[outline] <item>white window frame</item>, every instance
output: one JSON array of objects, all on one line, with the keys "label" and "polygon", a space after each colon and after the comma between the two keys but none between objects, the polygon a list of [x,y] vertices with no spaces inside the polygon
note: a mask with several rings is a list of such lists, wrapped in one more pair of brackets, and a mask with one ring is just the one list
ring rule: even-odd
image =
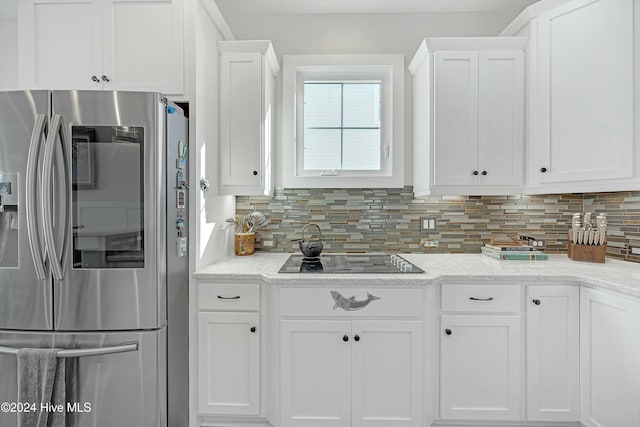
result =
[{"label": "white window frame", "polygon": [[[283,178],[282,182],[284,188],[401,188],[404,184],[404,55],[371,55],[284,55],[283,60],[282,144]],[[380,170],[305,171],[303,160],[303,129],[304,81],[344,81],[354,81],[371,80],[381,80],[381,137],[382,153]]]}]

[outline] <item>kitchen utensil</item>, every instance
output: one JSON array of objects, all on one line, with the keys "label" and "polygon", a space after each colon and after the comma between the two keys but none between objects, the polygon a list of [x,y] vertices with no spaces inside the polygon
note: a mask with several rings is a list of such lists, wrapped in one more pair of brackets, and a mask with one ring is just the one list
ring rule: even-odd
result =
[{"label": "kitchen utensil", "polygon": [[[302,234],[302,239],[298,241],[299,248],[302,253],[305,257],[310,258],[318,257],[321,253],[323,249],[323,245],[321,240],[319,238],[321,234],[321,229],[317,224],[309,223],[303,227]],[[316,228],[317,230],[318,238],[314,238],[314,235],[309,228]],[[306,231],[308,236],[305,240],[305,233]]]},{"label": "kitchen utensil", "polygon": [[[264,215],[258,212],[255,212],[251,214],[254,220],[253,225],[249,228],[249,232],[254,232],[262,227],[266,226],[267,225],[271,222],[271,220],[270,216],[266,215]],[[253,215],[257,213],[258,215]]]}]

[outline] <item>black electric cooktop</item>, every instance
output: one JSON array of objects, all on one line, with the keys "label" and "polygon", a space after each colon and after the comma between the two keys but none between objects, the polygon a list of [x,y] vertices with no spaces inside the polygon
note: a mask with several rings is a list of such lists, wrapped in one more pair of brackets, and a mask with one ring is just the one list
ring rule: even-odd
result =
[{"label": "black electric cooktop", "polygon": [[314,258],[306,258],[301,255],[291,255],[280,269],[278,273],[314,273],[337,274],[374,274],[397,273],[403,274],[410,273],[424,273],[424,271],[397,254],[327,254]]}]

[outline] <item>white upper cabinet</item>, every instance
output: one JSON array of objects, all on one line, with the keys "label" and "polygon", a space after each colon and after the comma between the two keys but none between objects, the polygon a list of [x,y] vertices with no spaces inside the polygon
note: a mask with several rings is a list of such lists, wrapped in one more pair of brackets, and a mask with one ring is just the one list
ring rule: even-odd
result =
[{"label": "white upper cabinet", "polygon": [[453,185],[471,186],[477,183],[478,163],[478,52],[448,52],[444,51],[434,53],[434,186]]},{"label": "white upper cabinet", "polygon": [[183,94],[184,70],[183,28],[183,0],[111,0],[103,3],[103,73],[109,80],[105,85],[105,89],[153,91],[169,94]]},{"label": "white upper cabinet", "polygon": [[[528,35],[528,133],[527,178],[526,193],[605,191],[638,189],[640,155],[638,134],[634,136],[634,113],[637,109],[638,87],[634,107],[634,2],[637,31],[638,2],[633,0],[573,0],[560,4],[550,1],[531,6],[504,31],[503,35]],[[635,62],[639,61],[638,49],[640,36],[636,34]],[[636,87],[640,80],[636,71]],[[638,111],[635,118],[638,123]]]},{"label": "white upper cabinet", "polygon": [[525,38],[448,38],[444,39],[426,39],[416,54],[409,67],[414,77],[414,191],[417,197],[435,194],[518,194],[522,192],[524,172],[523,150],[524,146],[524,54]]},{"label": "white upper cabinet", "polygon": [[274,132],[274,93],[275,78],[279,72],[279,65],[270,41],[219,41],[220,61],[220,172],[220,194],[233,195],[267,195],[273,193],[272,143]]},{"label": "white upper cabinet", "polygon": [[24,0],[19,2],[19,87],[26,89],[95,89],[101,86],[100,79],[102,75],[102,2],[98,0],[70,0],[60,1]]},{"label": "white upper cabinet", "polygon": [[152,91],[175,95],[183,93],[183,31],[183,0],[26,0],[19,2],[19,86],[23,89],[90,89]]}]

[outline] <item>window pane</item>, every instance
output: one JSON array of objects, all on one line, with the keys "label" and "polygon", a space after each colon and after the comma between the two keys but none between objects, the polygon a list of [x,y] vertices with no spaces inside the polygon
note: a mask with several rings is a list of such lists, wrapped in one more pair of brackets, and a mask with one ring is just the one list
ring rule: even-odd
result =
[{"label": "window pane", "polygon": [[96,126],[92,127],[74,126],[72,130],[72,183],[73,269],[144,268],[144,127],[124,127]]},{"label": "window pane", "polygon": [[341,133],[339,129],[305,129],[304,138],[304,170],[319,170],[340,169],[341,161]]},{"label": "window pane", "polygon": [[370,83],[344,84],[344,85],[343,101],[344,105],[344,127],[380,127],[380,83]]},{"label": "window pane", "polygon": [[341,127],[341,84],[317,83],[305,83],[304,88],[304,127]]},{"label": "window pane", "polygon": [[380,170],[380,129],[345,129],[343,132],[343,163],[342,168],[348,170]]}]

